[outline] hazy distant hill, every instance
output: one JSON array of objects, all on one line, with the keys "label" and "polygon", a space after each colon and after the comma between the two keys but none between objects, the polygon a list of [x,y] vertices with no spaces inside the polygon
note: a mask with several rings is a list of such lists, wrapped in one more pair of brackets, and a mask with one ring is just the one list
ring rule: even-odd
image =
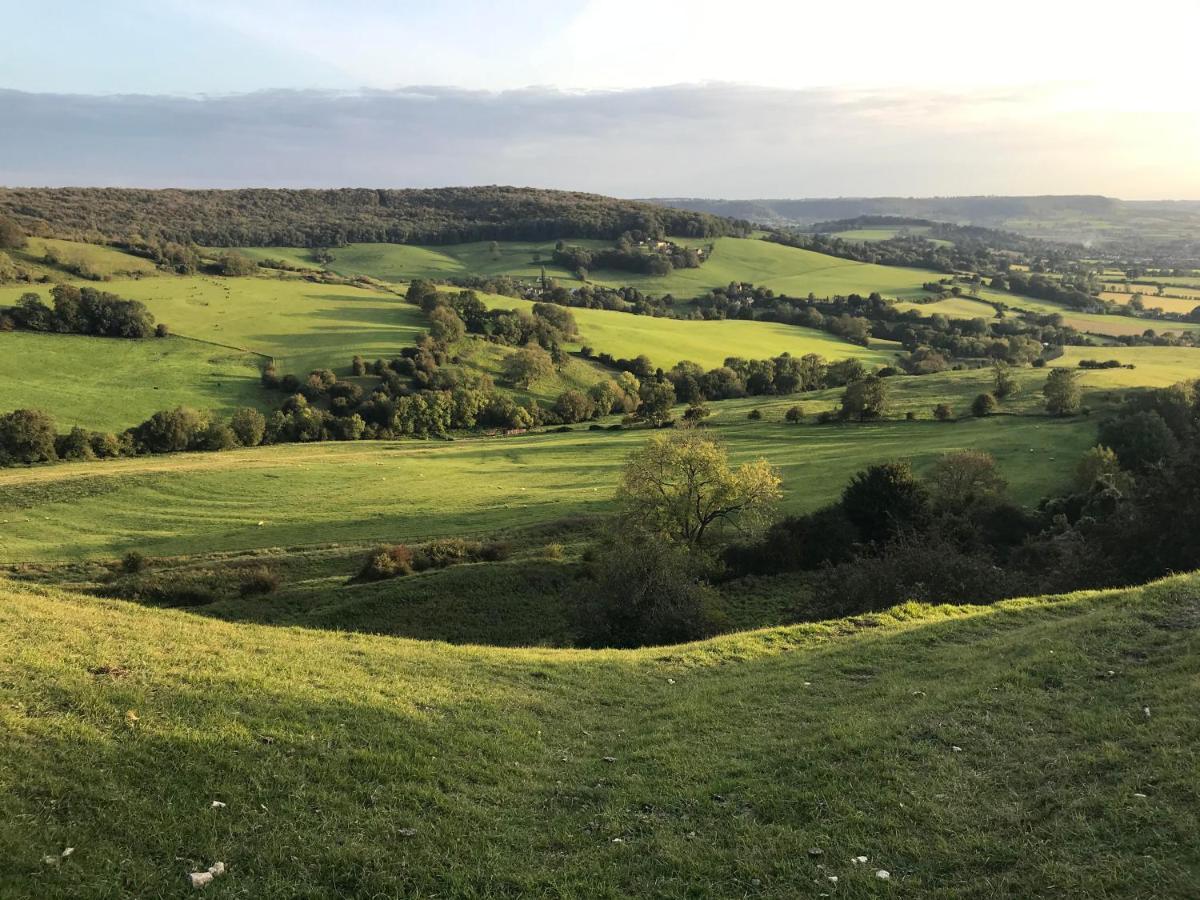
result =
[{"label": "hazy distant hill", "polygon": [[1086,243],[1171,242],[1200,240],[1200,201],[1128,201],[1093,195],[1056,196],[979,196],[912,198],[899,197],[729,200],[689,198],[660,198],[649,201],[670,207],[744,219],[766,225],[810,226],[818,222],[874,215],[912,217],[1010,230],[1045,239]]}]

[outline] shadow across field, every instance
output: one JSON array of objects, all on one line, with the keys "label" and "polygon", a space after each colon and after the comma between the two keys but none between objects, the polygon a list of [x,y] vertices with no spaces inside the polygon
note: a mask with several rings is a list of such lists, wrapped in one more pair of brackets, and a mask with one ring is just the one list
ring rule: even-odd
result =
[{"label": "shadow across field", "polygon": [[[6,897],[186,896],[185,872],[224,859],[227,883],[253,896],[401,895],[621,897],[652,883],[663,896],[791,898],[836,875],[846,896],[877,896],[879,867],[905,892],[921,896],[1139,896],[1188,897],[1200,864],[1190,839],[1198,823],[1194,758],[1200,722],[1188,713],[1200,644],[1200,630],[1160,627],[1197,603],[1193,581],[1179,578],[1137,591],[1008,604],[986,609],[920,608],[636,653],[500,651],[240,627],[61,595],[0,593],[0,621],[13,649],[0,664],[0,698],[10,710],[0,757],[10,814],[0,819],[0,888]],[[79,847],[73,858],[53,867],[40,862],[47,848]],[[1153,696],[1154,719],[1140,711]]]}]

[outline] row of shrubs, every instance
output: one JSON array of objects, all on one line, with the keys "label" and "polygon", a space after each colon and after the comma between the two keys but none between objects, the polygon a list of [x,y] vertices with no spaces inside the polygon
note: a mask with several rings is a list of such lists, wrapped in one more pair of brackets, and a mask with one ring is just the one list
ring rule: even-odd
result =
[{"label": "row of shrubs", "polygon": [[279,588],[282,580],[278,573],[262,563],[239,564],[220,568],[160,569],[154,568],[152,561],[139,551],[131,551],[123,557],[115,578],[100,590],[102,594],[156,605],[176,607],[193,607],[206,605],[236,596],[244,598],[271,594]]},{"label": "row of shrubs", "polygon": [[413,547],[403,544],[397,544],[381,547],[368,556],[359,572],[351,582],[373,582],[407,575],[431,569],[439,569],[463,563],[504,561],[512,555],[512,544],[506,541],[479,542],[456,538],[441,538]]}]

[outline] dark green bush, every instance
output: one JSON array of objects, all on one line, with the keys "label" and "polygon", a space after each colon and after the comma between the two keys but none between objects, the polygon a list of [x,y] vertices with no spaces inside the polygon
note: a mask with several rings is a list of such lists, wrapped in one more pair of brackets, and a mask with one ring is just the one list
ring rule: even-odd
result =
[{"label": "dark green bush", "polygon": [[245,597],[269,594],[277,590],[281,582],[280,576],[265,566],[261,566],[248,570],[243,574],[239,588],[240,596]]},{"label": "dark green bush", "polygon": [[411,574],[414,569],[414,553],[405,545],[399,544],[380,548],[369,556],[360,570],[356,580],[363,581],[376,581]]}]

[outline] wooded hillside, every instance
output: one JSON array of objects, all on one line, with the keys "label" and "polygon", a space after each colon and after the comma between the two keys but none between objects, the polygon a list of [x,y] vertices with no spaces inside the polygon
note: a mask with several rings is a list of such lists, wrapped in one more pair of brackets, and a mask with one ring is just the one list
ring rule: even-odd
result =
[{"label": "wooded hillside", "polygon": [[86,240],[157,239],[214,246],[336,246],[349,242],[377,242],[443,244],[482,240],[527,240],[569,238],[614,238],[629,230],[693,237],[710,237],[746,233],[747,224],[700,212],[671,209],[586,193],[497,186],[408,190],[343,189],[327,190],[158,190],[111,188],[0,188],[0,212],[13,216],[32,233]]}]

